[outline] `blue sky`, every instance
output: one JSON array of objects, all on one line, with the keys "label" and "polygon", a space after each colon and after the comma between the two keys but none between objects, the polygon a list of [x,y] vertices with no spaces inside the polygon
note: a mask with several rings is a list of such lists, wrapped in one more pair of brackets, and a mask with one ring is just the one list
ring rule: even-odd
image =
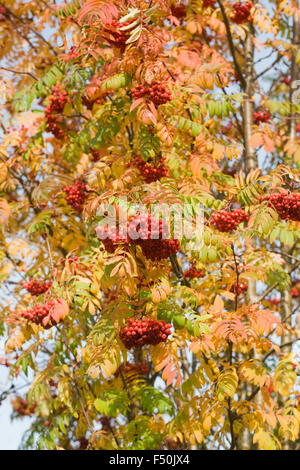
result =
[{"label": "blue sky", "polygon": [[[10,417],[12,410],[9,397],[0,404],[0,450],[15,450],[19,447],[23,433],[30,427],[30,418],[26,417],[13,421],[11,421]],[[10,386],[10,381],[8,377],[8,368],[0,365],[0,395],[5,390],[7,390]],[[21,378],[14,381],[16,387],[24,387],[24,380]],[[4,346],[3,341],[0,340],[0,357],[5,355],[4,352]]]}]

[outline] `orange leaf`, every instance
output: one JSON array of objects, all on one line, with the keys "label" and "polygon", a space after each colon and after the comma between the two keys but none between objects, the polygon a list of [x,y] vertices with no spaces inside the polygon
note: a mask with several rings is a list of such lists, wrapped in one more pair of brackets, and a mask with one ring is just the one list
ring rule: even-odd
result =
[{"label": "orange leaf", "polygon": [[58,298],[53,306],[49,312],[52,319],[58,322],[66,317],[69,312],[69,308],[68,304],[65,299],[59,298]]}]

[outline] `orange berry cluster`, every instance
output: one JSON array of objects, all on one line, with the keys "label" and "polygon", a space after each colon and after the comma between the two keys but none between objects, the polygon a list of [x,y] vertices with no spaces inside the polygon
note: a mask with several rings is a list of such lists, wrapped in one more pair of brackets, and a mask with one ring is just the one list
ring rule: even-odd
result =
[{"label": "orange berry cluster", "polygon": [[274,193],[270,195],[261,197],[260,202],[264,201],[268,201],[268,206],[275,208],[280,218],[284,220],[287,219],[295,221],[300,221],[300,193],[292,193],[283,192],[279,193]]},{"label": "orange berry cluster", "polygon": [[87,190],[86,185],[81,179],[77,179],[74,184],[68,186],[63,188],[63,191],[67,194],[66,199],[68,203],[72,208],[78,212],[82,212],[84,202],[87,194]]},{"label": "orange berry cluster", "polygon": [[[147,374],[149,369],[146,363],[142,362],[137,364],[133,364],[129,362],[125,362],[127,363],[121,365],[120,367],[121,371],[125,374],[136,373],[140,374],[145,375]],[[117,378],[120,374],[119,370],[117,370],[115,374],[115,375]]]},{"label": "orange berry cluster", "polygon": [[145,345],[156,345],[167,340],[167,336],[171,334],[171,324],[167,324],[164,320],[160,321],[150,318],[146,318],[142,320],[135,320],[131,317],[128,321],[128,325],[121,330],[119,335],[121,340],[127,349],[136,348],[140,348]]},{"label": "orange berry cluster", "polygon": [[184,272],[184,278],[190,279],[197,278],[203,278],[205,275],[205,273],[206,272],[197,270],[194,266],[191,266],[188,270]]},{"label": "orange berry cluster", "polygon": [[246,283],[240,283],[237,288],[237,283],[235,282],[232,287],[231,290],[232,293],[239,295],[248,289],[248,284]]},{"label": "orange berry cluster", "polygon": [[138,99],[142,97],[148,97],[153,102],[155,106],[159,106],[166,103],[172,99],[172,94],[164,85],[157,81],[153,81],[151,86],[138,85],[130,91],[134,99]]},{"label": "orange berry cluster", "polygon": [[44,293],[51,287],[52,283],[51,281],[44,282],[44,281],[31,280],[26,283],[22,281],[21,284],[31,295],[36,296],[37,296]]},{"label": "orange berry cluster", "polygon": [[234,12],[234,16],[230,17],[232,21],[238,24],[243,24],[252,20],[252,18],[250,14],[251,9],[253,8],[253,4],[251,2],[241,3],[243,2],[238,2],[233,5]]},{"label": "orange berry cluster", "polygon": [[236,229],[238,225],[242,222],[247,222],[249,219],[249,215],[241,209],[236,209],[230,212],[224,210],[220,210],[213,213],[211,217],[211,223],[214,224],[217,229],[222,232],[230,232]]},{"label": "orange berry cluster", "polygon": [[261,111],[255,112],[253,116],[254,116],[254,122],[257,126],[258,125],[261,123],[265,123],[270,121],[271,115],[269,111],[267,110],[263,111]]},{"label": "orange berry cluster", "polygon": [[106,250],[111,253],[115,251],[120,241],[125,244],[133,243],[141,246],[144,256],[148,259],[154,261],[168,258],[171,254],[175,253],[180,249],[180,245],[178,239],[166,239],[169,234],[167,223],[160,219],[153,218],[151,214],[146,214],[144,215],[138,215],[127,221],[126,232],[125,234],[121,234],[117,231],[115,226],[97,227],[95,230],[98,237],[103,243]]},{"label": "orange berry cluster", "polygon": [[28,309],[21,313],[22,317],[38,325],[42,326],[46,329],[50,328],[58,323],[51,315],[51,311],[56,303],[56,299],[52,299],[43,304],[36,303],[32,309]]},{"label": "orange berry cluster", "polygon": [[45,111],[46,121],[47,121],[46,130],[53,133],[55,137],[59,139],[63,139],[65,135],[61,127],[62,119],[62,113],[64,108],[67,103],[71,101],[66,91],[60,89],[59,85],[57,85],[52,88],[52,94],[50,97],[50,103],[47,107]]},{"label": "orange berry cluster", "polygon": [[153,160],[151,159],[146,162],[136,155],[132,162],[138,169],[148,184],[161,179],[162,178],[168,176],[168,169],[163,162],[166,160],[166,157],[162,157],[158,163],[153,163]]}]

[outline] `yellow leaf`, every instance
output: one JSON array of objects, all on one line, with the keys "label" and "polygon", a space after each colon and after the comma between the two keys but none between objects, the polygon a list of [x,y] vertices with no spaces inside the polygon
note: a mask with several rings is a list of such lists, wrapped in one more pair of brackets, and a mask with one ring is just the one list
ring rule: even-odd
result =
[{"label": "yellow leaf", "polygon": [[217,312],[222,312],[224,309],[224,303],[220,296],[221,295],[217,295],[213,305],[214,310]]}]

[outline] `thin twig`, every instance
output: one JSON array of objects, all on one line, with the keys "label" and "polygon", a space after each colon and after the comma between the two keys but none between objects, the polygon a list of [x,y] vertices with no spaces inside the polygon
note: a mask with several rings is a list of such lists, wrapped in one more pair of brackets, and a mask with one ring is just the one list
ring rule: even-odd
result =
[{"label": "thin twig", "polygon": [[38,78],[33,75],[32,73],[23,71],[19,71],[8,68],[2,66],[1,65],[0,70],[4,70],[15,74],[27,75],[34,79],[36,81],[38,81]]},{"label": "thin twig", "polygon": [[244,78],[240,67],[236,57],[234,45],[229,23],[228,18],[226,14],[225,9],[221,0],[218,0],[219,5],[220,7],[224,22],[227,34],[227,37],[231,54],[233,59],[236,71],[243,88],[244,90],[246,87],[246,82]]},{"label": "thin twig", "polygon": [[[86,420],[89,429],[92,433],[94,431],[89,419],[89,417],[87,411],[86,411],[81,397],[80,388],[77,381],[76,376],[73,374],[71,377],[74,383],[76,392],[78,397],[81,408]],[[63,326],[62,324],[62,330],[65,346],[66,344],[67,352],[68,356],[73,368],[74,370],[75,368],[75,364],[72,358],[71,351],[69,347],[69,345],[68,340],[64,324]],[[58,327],[56,326],[59,332],[60,331]]]},{"label": "thin twig", "polygon": [[16,15],[13,11],[8,8],[2,3],[0,1],[0,5],[12,16],[26,27],[34,34],[46,44],[56,57],[57,56],[58,56],[57,52],[55,50],[52,46],[40,33],[30,26],[28,24],[26,21]]}]

